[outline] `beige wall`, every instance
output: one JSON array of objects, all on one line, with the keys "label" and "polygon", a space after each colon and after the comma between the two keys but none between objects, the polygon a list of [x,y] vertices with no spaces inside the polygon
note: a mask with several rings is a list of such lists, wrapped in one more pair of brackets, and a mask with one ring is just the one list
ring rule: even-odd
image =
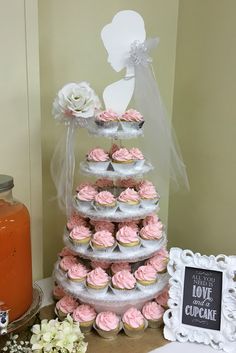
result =
[{"label": "beige wall", "polygon": [[224,253],[231,254],[236,252],[235,227],[236,190],[235,186],[236,174],[236,159],[235,155],[236,145],[236,110],[235,106],[236,78],[236,48],[235,44],[236,32],[236,2],[232,0],[180,0],[178,27],[175,85],[173,119],[188,169],[191,187],[191,191],[188,195],[181,192],[177,194],[171,194],[169,213],[169,235],[170,245],[179,246],[210,254]]},{"label": "beige wall", "polygon": [[37,22],[38,18],[37,5],[37,0],[0,0],[0,40],[1,44],[0,67],[0,104],[1,108],[0,129],[1,152],[0,157],[0,174],[9,174],[13,176],[15,181],[14,196],[27,205],[31,216],[31,231],[34,279],[42,278],[42,190],[41,157],[40,104],[38,48],[38,27]]},{"label": "beige wall", "polygon": [[[58,251],[62,245],[62,236],[65,220],[63,216],[58,210],[56,201],[51,199],[56,195],[49,172],[50,159],[54,148],[61,133],[64,128],[56,125],[51,115],[52,102],[58,90],[67,82],[87,80],[100,96],[105,86],[117,80],[117,75],[106,62],[106,53],[100,38],[100,32],[103,26],[110,21],[118,10],[131,9],[138,11],[144,18],[148,35],[153,36],[157,35],[162,39],[158,49],[154,54],[155,68],[164,100],[170,113],[172,109],[172,99],[173,93],[177,21],[178,9],[178,0],[151,0],[147,1],[133,0],[128,2],[124,0],[114,1],[106,0],[94,1],[72,0],[68,1],[60,0],[39,0],[40,64],[41,92],[42,126],[43,170],[44,239],[44,269],[45,275],[50,275]],[[78,137],[79,146],[78,159],[82,159],[89,148],[98,144],[108,147],[108,141],[98,140],[87,135],[86,131],[81,131]],[[162,202],[162,216],[167,219],[168,197],[168,188]]]}]

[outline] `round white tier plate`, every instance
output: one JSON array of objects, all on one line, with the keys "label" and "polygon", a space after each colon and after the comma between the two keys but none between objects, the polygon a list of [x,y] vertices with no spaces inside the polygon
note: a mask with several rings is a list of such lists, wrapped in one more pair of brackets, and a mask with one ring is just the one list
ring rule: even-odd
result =
[{"label": "round white tier plate", "polygon": [[165,232],[162,238],[158,241],[156,241],[156,245],[151,247],[144,247],[142,244],[139,249],[134,249],[130,252],[124,253],[119,250],[118,246],[111,252],[105,252],[101,251],[94,252],[90,245],[88,249],[81,248],[80,246],[76,246],[72,244],[68,237],[68,232],[65,232],[63,239],[65,245],[70,249],[78,254],[81,258],[98,261],[117,262],[131,262],[129,263],[135,262],[142,261],[151,257],[164,246],[166,245],[167,239]]},{"label": "round white tier plate", "polygon": [[139,309],[148,301],[158,296],[168,283],[169,277],[167,273],[159,275],[157,283],[147,290],[141,290],[138,288],[135,289],[126,294],[115,295],[110,288],[109,288],[107,293],[102,295],[97,294],[97,295],[89,293],[86,288],[71,282],[66,276],[58,267],[58,263],[57,262],[54,272],[54,277],[56,282],[63,287],[66,292],[74,297],[74,298],[79,299],[80,302],[89,304],[93,306],[97,312],[106,311],[113,311],[119,314],[123,314],[130,306],[134,306]]},{"label": "round white tier plate", "polygon": [[147,173],[154,169],[153,168],[152,164],[146,161],[145,162],[142,168],[139,169],[134,167],[130,167],[130,169],[123,172],[123,173],[115,171],[114,170],[111,163],[110,165],[111,166],[107,168],[110,170],[91,170],[89,167],[89,163],[86,161],[84,161],[80,163],[80,170],[83,174],[91,176],[108,178],[109,179],[126,179],[132,177],[139,178],[137,177],[142,177],[142,175]]},{"label": "round white tier plate", "polygon": [[95,122],[91,121],[87,128],[89,133],[95,136],[99,136],[108,138],[113,139],[118,139],[116,140],[123,139],[129,139],[138,137],[143,135],[143,131],[142,128],[138,129],[123,130],[121,126],[119,127],[117,131],[114,131],[100,127],[95,123]]},{"label": "round white tier plate", "polygon": [[91,206],[92,207],[87,210],[85,210],[81,207],[77,201],[76,197],[75,196],[74,202],[74,206],[77,211],[83,216],[91,219],[98,220],[107,220],[113,222],[122,222],[132,220],[136,220],[143,219],[147,216],[153,213],[159,212],[159,208],[158,204],[148,208],[145,208],[140,205],[139,209],[132,210],[128,212],[124,212],[120,211],[119,207],[117,208],[115,212],[111,212],[109,213],[98,210],[97,210]]}]

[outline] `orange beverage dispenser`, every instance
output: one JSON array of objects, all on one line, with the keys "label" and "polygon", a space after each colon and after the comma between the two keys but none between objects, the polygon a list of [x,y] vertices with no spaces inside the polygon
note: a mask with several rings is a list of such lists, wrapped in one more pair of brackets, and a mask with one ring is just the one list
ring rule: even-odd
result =
[{"label": "orange beverage dispenser", "polygon": [[10,322],[17,319],[23,315],[31,305],[32,301],[32,268],[31,253],[30,230],[30,220],[27,208],[20,202],[14,199],[12,193],[12,189],[14,186],[13,177],[5,175],[0,175],[0,313],[7,312],[8,320]]}]

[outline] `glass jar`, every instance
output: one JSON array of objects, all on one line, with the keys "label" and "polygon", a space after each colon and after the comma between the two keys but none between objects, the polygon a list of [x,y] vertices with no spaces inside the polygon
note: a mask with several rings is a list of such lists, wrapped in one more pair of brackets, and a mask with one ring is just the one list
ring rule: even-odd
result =
[{"label": "glass jar", "polygon": [[6,175],[0,175],[0,311],[8,311],[9,321],[10,322],[22,316],[30,306],[32,302],[32,268],[31,253],[30,230],[30,220],[27,208],[21,203],[13,198],[12,189],[14,186],[13,178]]}]

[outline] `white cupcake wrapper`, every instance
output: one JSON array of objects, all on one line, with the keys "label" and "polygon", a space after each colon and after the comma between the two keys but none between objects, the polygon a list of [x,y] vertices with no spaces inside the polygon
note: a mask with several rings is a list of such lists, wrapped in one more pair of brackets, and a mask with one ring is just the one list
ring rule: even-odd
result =
[{"label": "white cupcake wrapper", "polygon": [[152,248],[152,247],[157,245],[160,240],[162,239],[162,235],[160,239],[148,240],[146,240],[141,238],[141,242],[144,247],[147,248]]},{"label": "white cupcake wrapper", "polygon": [[86,286],[87,291],[91,294],[97,296],[102,296],[107,293],[108,289],[108,283],[107,286],[104,288],[100,289],[96,289],[92,288],[87,285]]},{"label": "white cupcake wrapper", "polygon": [[139,122],[135,122],[121,121],[120,123],[123,130],[123,131],[128,132],[130,132],[134,130],[138,130],[143,127],[142,126],[144,122],[144,121]]},{"label": "white cupcake wrapper", "polygon": [[130,246],[124,246],[118,243],[119,250],[123,253],[131,253],[135,250],[139,249],[141,245],[141,241],[138,245],[132,246],[128,247]]},{"label": "white cupcake wrapper", "polygon": [[143,167],[145,163],[145,159],[141,160],[136,160],[135,163],[134,168],[138,170],[141,170]]},{"label": "white cupcake wrapper", "polygon": [[90,170],[95,172],[98,171],[105,171],[107,170],[110,163],[110,161],[102,162],[96,162],[88,161],[88,166]]},{"label": "white cupcake wrapper", "polygon": [[153,208],[153,206],[157,205],[159,201],[159,198],[154,198],[156,199],[149,199],[151,200],[145,199],[141,199],[141,206],[146,209]]},{"label": "white cupcake wrapper", "polygon": [[69,237],[70,242],[75,246],[76,246],[78,250],[80,249],[87,250],[90,245],[90,242],[86,243],[77,243],[77,242],[72,239],[74,238]]},{"label": "white cupcake wrapper", "polygon": [[118,201],[118,205],[120,210],[123,212],[128,213],[132,213],[136,210],[140,209],[140,203],[136,205],[130,205],[130,204]]},{"label": "white cupcake wrapper", "polygon": [[156,282],[152,284],[148,285],[144,285],[140,284],[137,280],[137,287],[140,291],[145,292],[152,291],[155,286],[156,288],[157,283],[156,285]]},{"label": "white cupcake wrapper", "polygon": [[120,320],[119,327],[119,328],[115,334],[114,331],[106,331],[102,330],[97,327],[96,323],[93,324],[93,327],[100,336],[106,339],[111,339],[115,338],[118,334],[123,328],[123,325],[121,321]]},{"label": "white cupcake wrapper", "polygon": [[93,245],[92,241],[90,241],[90,245],[93,250],[94,253],[98,253],[98,254],[102,252],[105,253],[109,253],[113,252],[117,245],[117,242],[115,242],[115,243],[112,247],[106,248],[97,248]]},{"label": "white cupcake wrapper", "polygon": [[112,291],[115,295],[119,297],[120,296],[124,297],[128,296],[126,297],[130,296],[131,293],[134,293],[135,289],[136,291],[137,286],[135,285],[136,286],[132,289],[117,289],[112,287],[112,285],[110,285],[110,287]]},{"label": "white cupcake wrapper", "polygon": [[133,168],[135,164],[134,160],[133,162],[127,163],[119,163],[111,162],[112,166],[114,170],[115,171],[120,173],[124,173],[131,170],[129,169],[132,168]]},{"label": "white cupcake wrapper", "polygon": [[117,131],[118,129],[119,123],[118,121],[104,122],[96,120],[95,119],[96,124],[98,127],[98,129],[104,129],[108,132],[112,132],[113,133]]},{"label": "white cupcake wrapper", "polygon": [[68,277],[68,276],[67,274],[67,279],[68,283],[72,286],[70,287],[74,287],[72,288],[80,291],[85,289],[86,287],[86,279],[82,279],[84,280],[78,282],[74,281]]},{"label": "white cupcake wrapper", "polygon": [[106,215],[111,215],[115,213],[118,207],[118,204],[116,204],[116,206],[111,207],[107,207],[100,205],[99,205],[94,202],[92,204],[95,210],[100,211],[98,212],[103,212],[105,216]]},{"label": "white cupcake wrapper", "polygon": [[77,198],[76,201],[79,206],[81,210],[82,211],[86,211],[90,210],[92,206],[92,202],[91,201],[87,201],[81,200]]},{"label": "white cupcake wrapper", "polygon": [[127,329],[124,324],[123,327],[123,328],[126,335],[133,338],[137,337],[142,336],[144,332],[148,326],[148,322],[144,317],[144,328],[140,330],[131,329]]}]

